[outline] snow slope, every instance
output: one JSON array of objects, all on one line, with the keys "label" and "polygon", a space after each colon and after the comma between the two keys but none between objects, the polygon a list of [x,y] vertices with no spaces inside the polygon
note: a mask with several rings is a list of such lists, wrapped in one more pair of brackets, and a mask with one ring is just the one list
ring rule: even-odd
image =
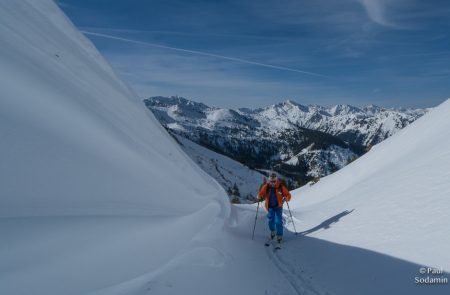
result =
[{"label": "snow slope", "polygon": [[[292,243],[293,249],[311,249],[304,255],[290,256],[291,261],[300,261],[312,276],[320,275],[322,286],[339,294],[448,294],[450,286],[415,286],[414,279],[418,274],[420,265],[441,268],[448,272],[450,268],[450,218],[448,214],[450,206],[450,100],[448,100],[394,136],[375,146],[370,152],[341,170],[320,180],[317,184],[301,188],[293,192],[292,210],[295,217],[302,220],[296,225],[306,238],[301,247],[299,243]],[[341,283],[349,278],[358,283],[351,286],[345,286]],[[369,289],[367,284],[377,284]],[[334,249],[335,256],[331,253],[328,249]]]},{"label": "snow slope", "polygon": [[[2,162],[1,176],[2,180],[0,207],[2,216],[34,215],[151,213],[172,210],[188,214],[198,209],[196,202],[209,202],[211,197],[202,195],[216,189],[192,163],[180,151],[149,112],[145,111],[135,95],[122,83],[85,38],[73,28],[50,1],[21,1],[17,3],[1,1],[1,86],[2,92],[0,124],[2,139],[0,154]],[[179,196],[187,187],[192,188],[192,183],[200,183],[196,189],[203,194],[180,200]],[[164,184],[170,172],[171,177],[178,179],[168,188]],[[165,192],[165,198],[149,198],[157,192]],[[186,172],[190,172],[196,182],[184,180]],[[51,18],[44,18],[42,13],[49,14]]]},{"label": "snow slope", "polygon": [[258,189],[263,181],[264,175],[254,170],[252,170],[240,163],[232,159],[214,152],[199,145],[181,136],[174,135],[177,139],[184,151],[209,175],[218,181],[224,189],[232,189],[235,184],[238,187],[240,195],[240,201],[244,203],[251,201],[256,197]]},{"label": "snow slope", "polygon": [[166,264],[202,230],[215,224],[220,225],[229,213],[228,199],[222,188],[189,159],[129,88],[121,82],[89,41],[77,31],[55,4],[51,0],[0,1],[0,88],[2,92],[0,102],[0,237],[0,294],[78,294],[105,288],[155,270]]}]

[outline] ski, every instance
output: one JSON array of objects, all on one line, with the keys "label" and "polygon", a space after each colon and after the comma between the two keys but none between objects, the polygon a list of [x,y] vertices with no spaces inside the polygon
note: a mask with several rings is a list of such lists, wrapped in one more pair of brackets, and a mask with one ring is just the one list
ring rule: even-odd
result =
[{"label": "ski", "polygon": [[281,250],[281,243],[275,241],[271,239],[268,239],[264,244],[265,247],[270,247],[272,244],[273,250],[274,252],[280,250]]},{"label": "ski", "polygon": [[277,250],[281,250],[281,239],[280,239],[275,242],[274,240],[275,245],[274,243],[274,252],[279,251]]}]

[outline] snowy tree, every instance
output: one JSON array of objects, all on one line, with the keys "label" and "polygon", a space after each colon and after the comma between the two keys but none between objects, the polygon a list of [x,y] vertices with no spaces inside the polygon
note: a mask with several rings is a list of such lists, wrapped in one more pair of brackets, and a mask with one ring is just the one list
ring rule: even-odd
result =
[{"label": "snowy tree", "polygon": [[236,183],[234,183],[232,190],[232,195],[235,196],[239,197],[241,196],[240,193],[239,189]]}]

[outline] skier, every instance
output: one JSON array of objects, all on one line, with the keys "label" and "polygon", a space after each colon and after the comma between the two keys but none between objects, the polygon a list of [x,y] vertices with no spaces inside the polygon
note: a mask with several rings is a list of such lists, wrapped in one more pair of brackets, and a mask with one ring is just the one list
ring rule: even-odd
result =
[{"label": "skier", "polygon": [[275,173],[271,173],[269,179],[267,183],[263,185],[259,192],[259,201],[265,200],[265,206],[268,211],[268,224],[270,231],[270,235],[269,239],[272,240],[276,237],[277,238],[278,246],[281,243],[283,235],[283,222],[282,218],[283,208],[283,204],[285,201],[289,202],[291,198],[291,195],[286,186],[279,181]]}]

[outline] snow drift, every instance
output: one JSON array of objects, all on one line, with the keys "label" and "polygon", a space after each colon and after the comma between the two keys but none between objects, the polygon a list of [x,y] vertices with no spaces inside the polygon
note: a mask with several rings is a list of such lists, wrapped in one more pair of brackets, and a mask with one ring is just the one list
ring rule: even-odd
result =
[{"label": "snow drift", "polygon": [[[2,216],[63,214],[136,213],[191,212],[198,209],[200,204],[210,202],[209,192],[218,190],[185,156],[162,129],[152,115],[144,109],[136,96],[116,76],[89,41],[78,32],[51,1],[2,1],[0,8],[2,45],[0,49],[2,100],[0,122],[2,138],[0,154],[2,165],[0,175],[2,179],[0,208]],[[183,196],[187,189],[194,187],[199,192],[195,195]]]},{"label": "snow drift", "polygon": [[55,4],[49,0],[35,1],[0,1],[0,88],[2,92],[0,102],[0,179],[0,234],[3,238],[0,247],[0,294],[77,294],[104,288],[154,270],[166,263],[198,233],[228,215],[229,207],[224,190],[188,158],[143,105],[139,98],[119,79],[90,42],[78,32]]}]

